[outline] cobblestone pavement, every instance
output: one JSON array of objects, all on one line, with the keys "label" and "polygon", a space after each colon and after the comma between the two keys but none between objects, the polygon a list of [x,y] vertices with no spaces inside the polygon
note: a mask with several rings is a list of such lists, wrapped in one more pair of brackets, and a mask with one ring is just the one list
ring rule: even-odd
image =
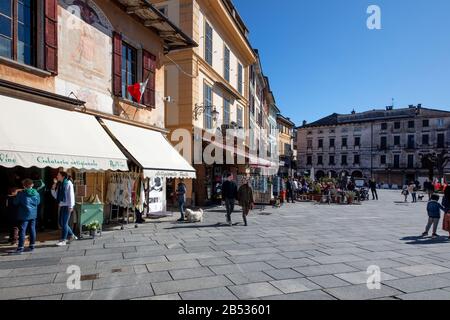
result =
[{"label": "cobblestone pavement", "polygon": [[[249,228],[239,225],[232,227],[216,224],[225,220],[224,211],[216,209],[206,213],[206,221],[201,224],[179,224],[173,221],[150,223],[143,226],[110,232],[95,240],[79,240],[64,248],[40,247],[34,253],[17,256],[0,256],[0,299],[188,299],[218,299],[222,300],[249,299],[450,299],[450,242],[441,230],[442,239],[419,239],[427,219],[424,203],[413,204],[395,203],[402,200],[401,192],[380,191],[380,201],[371,201],[359,206],[316,205],[311,203],[288,204],[278,210],[267,206],[264,211],[255,210],[249,219]],[[70,290],[67,285],[67,268],[70,264],[80,266],[82,273],[81,290]],[[367,268],[372,265],[380,266],[382,273],[380,290],[367,289]],[[241,222],[240,213],[234,213],[234,222]]]}]

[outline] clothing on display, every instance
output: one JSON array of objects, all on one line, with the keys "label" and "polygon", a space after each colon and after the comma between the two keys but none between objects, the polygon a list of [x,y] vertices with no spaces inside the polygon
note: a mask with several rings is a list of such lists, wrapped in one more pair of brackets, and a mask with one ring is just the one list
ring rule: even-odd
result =
[{"label": "clothing on display", "polygon": [[129,209],[136,209],[143,213],[146,201],[144,183],[144,179],[140,173],[114,173],[109,176],[109,182],[107,188],[106,199],[106,203],[116,206]]}]

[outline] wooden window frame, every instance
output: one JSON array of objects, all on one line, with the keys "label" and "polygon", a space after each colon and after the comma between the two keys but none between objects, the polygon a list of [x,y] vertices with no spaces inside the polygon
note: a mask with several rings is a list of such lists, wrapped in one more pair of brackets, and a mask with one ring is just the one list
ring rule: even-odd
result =
[{"label": "wooden window frame", "polygon": [[[138,81],[138,49],[131,45],[125,41],[122,41],[121,47],[122,53],[122,57],[121,71],[122,73],[125,69],[125,80],[123,76],[121,78],[122,94],[122,98],[131,101],[136,102],[134,98],[129,94],[128,90],[128,86],[132,85]],[[128,83],[128,76],[129,72],[128,68],[128,64],[127,62],[124,67],[123,62],[124,59],[128,62],[128,53],[129,53],[128,49],[131,49],[134,53],[135,58],[134,65],[134,69],[133,71],[135,80],[134,83]],[[127,50],[126,51],[126,55],[125,57],[123,56],[123,52],[124,46]],[[125,92],[123,89],[123,85],[125,81]]]},{"label": "wooden window frame", "polygon": [[[205,61],[211,66],[213,66],[213,53],[214,49],[213,46],[214,42],[213,41],[214,31],[212,27],[209,22],[205,21],[205,26],[204,49]],[[211,37],[208,36],[208,32],[209,28],[211,31]],[[211,48],[209,50],[208,46],[209,42],[211,44]]]}]

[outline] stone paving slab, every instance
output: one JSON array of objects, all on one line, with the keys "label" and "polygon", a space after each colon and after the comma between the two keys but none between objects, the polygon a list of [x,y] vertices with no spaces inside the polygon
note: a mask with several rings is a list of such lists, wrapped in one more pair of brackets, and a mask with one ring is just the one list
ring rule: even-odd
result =
[{"label": "stone paving slab", "polygon": [[414,277],[403,279],[393,280],[384,282],[384,284],[396,289],[403,291],[405,293],[410,293],[442,288],[450,286],[450,279],[446,279],[437,275],[431,275],[429,276]]},{"label": "stone paving slab", "polygon": [[423,292],[411,293],[397,296],[397,298],[401,299],[402,300],[419,300],[423,301],[424,300],[450,300],[450,292],[444,290],[436,289],[438,290],[421,291]]},{"label": "stone paving slab", "polygon": [[212,258],[202,259],[198,259],[198,262],[203,266],[215,266],[228,265],[233,263],[228,259],[225,257],[221,257],[223,258]]},{"label": "stone paving slab", "polygon": [[263,282],[267,281],[271,281],[274,279],[271,277],[263,272],[243,272],[241,273],[227,274],[226,277],[232,281],[235,285],[239,285],[253,283]]},{"label": "stone paving slab", "polygon": [[259,298],[263,297],[268,296],[278,295],[283,293],[269,283],[265,282],[260,283],[255,283],[243,285],[233,286],[228,287],[233,293],[237,298],[241,299]]},{"label": "stone paving slab", "polygon": [[186,291],[191,291],[221,287],[232,285],[232,282],[224,276],[216,276],[212,277],[202,278],[200,279],[202,280],[196,279],[177,280],[157,283],[152,284],[154,290],[156,295],[161,295],[173,293],[178,293]]},{"label": "stone paving slab", "polygon": [[65,293],[63,296],[63,300],[127,300],[135,298],[152,296],[154,293],[150,284],[142,284],[138,286],[120,287],[108,289],[88,291],[83,292]]},{"label": "stone paving slab", "polygon": [[[0,295],[1,299],[6,300],[36,297],[53,295],[71,292],[73,292],[73,290],[68,289],[66,283],[61,283],[59,284],[43,284],[24,286],[5,288],[0,288]],[[90,292],[92,289],[92,281],[81,282],[81,288],[80,292],[85,291]]]},{"label": "stone paving slab", "polygon": [[341,263],[337,263],[339,264],[333,264],[321,265],[301,267],[294,268],[294,270],[306,276],[332,275],[332,274],[343,273],[347,272],[358,271],[359,270],[348,265]]},{"label": "stone paving slab", "polygon": [[401,294],[401,292],[392,288],[382,285],[380,290],[377,289],[373,290],[368,290],[367,285],[351,285],[337,288],[325,289],[325,292],[340,300],[368,300],[386,297],[390,297],[395,296]]},{"label": "stone paving slab", "polygon": [[201,278],[216,275],[209,268],[205,267],[197,267],[197,268],[173,270],[169,271],[170,274],[174,281],[175,280],[190,279],[197,278]]},{"label": "stone paving slab", "polygon": [[316,291],[308,291],[296,293],[279,295],[275,296],[262,297],[261,299],[264,300],[299,300],[310,301],[331,300],[336,300],[335,298],[323,291],[319,290],[314,290]]},{"label": "stone paving slab", "polygon": [[167,271],[161,271],[152,273],[128,275],[124,276],[110,277],[94,280],[93,285],[94,290],[110,288],[120,287],[137,286],[143,284],[147,284],[172,280],[172,278]]},{"label": "stone paving slab", "polygon": [[411,266],[399,267],[395,268],[395,269],[408,274],[415,276],[421,276],[437,274],[446,273],[450,273],[450,269],[435,265],[429,264],[427,265],[421,265]]},{"label": "stone paving slab", "polygon": [[181,300],[181,298],[179,294],[170,294],[166,295],[152,296],[148,297],[138,298],[130,299],[133,300],[159,300],[166,301],[177,300]]},{"label": "stone paving slab", "polygon": [[281,291],[286,294],[307,291],[321,289],[321,287],[313,282],[305,278],[299,278],[295,279],[289,279],[285,280],[271,281],[270,283]]},{"label": "stone paving slab", "polygon": [[200,267],[200,263],[194,260],[189,260],[187,261],[178,261],[166,262],[147,264],[147,268],[149,272],[164,271],[169,271],[179,269],[183,269]]},{"label": "stone paving slab", "polygon": [[272,266],[264,262],[250,262],[252,263],[234,264],[219,266],[211,266],[209,267],[212,271],[218,275],[230,274],[234,273],[238,273],[253,272],[274,269]]},{"label": "stone paving slab", "polygon": [[[368,272],[360,271],[362,272],[358,272],[346,273],[336,274],[335,276],[352,284],[366,284],[368,279],[371,274],[366,273]],[[388,280],[392,280],[397,279],[397,278],[393,276],[382,271],[381,274],[381,281],[384,282]]]},{"label": "stone paving slab", "polygon": [[56,275],[52,274],[46,274],[44,275],[34,275],[14,277],[4,278],[0,279],[0,288],[6,288],[20,286],[25,286],[37,284],[42,284],[54,282],[53,281]]},{"label": "stone paving slab", "polygon": [[294,279],[297,278],[303,277],[303,275],[299,273],[292,269],[275,269],[273,270],[265,270],[264,272],[272,278],[276,280]]},{"label": "stone paving slab", "polygon": [[320,276],[308,277],[307,279],[318,285],[323,288],[332,288],[346,286],[350,285],[352,284],[339,278],[333,275],[322,275],[324,276]]},{"label": "stone paving slab", "polygon": [[225,287],[220,288],[216,288],[200,290],[185,292],[180,293],[181,298],[184,300],[204,300],[207,296],[209,300],[217,300],[221,301],[228,300],[226,301],[235,300],[239,300],[230,290]]}]

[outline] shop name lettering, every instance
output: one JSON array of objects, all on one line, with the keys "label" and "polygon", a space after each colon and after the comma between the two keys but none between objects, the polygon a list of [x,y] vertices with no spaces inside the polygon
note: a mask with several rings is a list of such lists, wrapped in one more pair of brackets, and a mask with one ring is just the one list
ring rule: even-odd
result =
[{"label": "shop name lettering", "polygon": [[152,204],[159,203],[161,202],[161,198],[157,197],[153,197],[155,198],[149,198],[149,203]]},{"label": "shop name lettering", "polygon": [[4,153],[0,153],[0,163],[13,164],[17,163],[16,162],[16,159],[10,158],[10,156],[9,155]]},{"label": "shop name lettering", "polygon": [[52,159],[49,157],[44,157],[41,156],[37,157],[37,162],[43,164],[57,165],[66,166],[73,166],[90,167],[94,167],[92,168],[98,167],[98,163],[94,161],[88,161],[72,160],[74,161],[60,160]]},{"label": "shop name lettering", "polygon": [[117,161],[110,161],[110,164],[111,168],[117,169],[118,168],[123,169],[121,168],[125,168],[125,166],[123,162]]}]

